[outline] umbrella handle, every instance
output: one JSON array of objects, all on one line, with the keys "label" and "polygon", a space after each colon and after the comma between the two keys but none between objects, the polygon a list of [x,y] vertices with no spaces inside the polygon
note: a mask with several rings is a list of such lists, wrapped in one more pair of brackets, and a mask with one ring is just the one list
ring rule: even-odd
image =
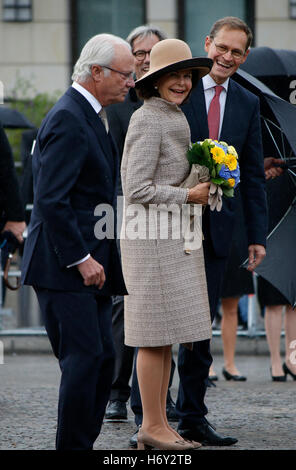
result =
[{"label": "umbrella handle", "polygon": [[3,276],[4,282],[7,288],[8,288],[11,290],[18,290],[21,284],[20,279],[20,277],[16,276],[16,284],[15,286],[11,285],[8,278],[8,274],[10,266],[11,260],[13,256],[12,254],[9,254],[4,267]]}]

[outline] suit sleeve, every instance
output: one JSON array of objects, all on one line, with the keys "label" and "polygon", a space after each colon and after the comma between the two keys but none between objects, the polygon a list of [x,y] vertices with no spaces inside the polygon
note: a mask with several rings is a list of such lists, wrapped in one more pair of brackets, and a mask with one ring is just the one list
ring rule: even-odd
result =
[{"label": "suit sleeve", "polygon": [[247,230],[248,244],[260,244],[266,246],[267,226],[267,207],[265,185],[264,163],[261,131],[259,101],[257,97],[253,113],[250,123],[248,134],[244,147],[242,157],[240,160],[241,178],[241,191]]},{"label": "suit sleeve", "polygon": [[5,132],[2,126],[0,126],[0,202],[0,207],[4,212],[4,219],[10,221],[23,221],[25,220],[23,205],[21,199],[18,181],[14,165],[14,161],[11,149]]},{"label": "suit sleeve", "polygon": [[54,250],[62,267],[68,266],[85,257],[89,252],[79,228],[76,216],[71,204],[71,191],[75,186],[88,151],[88,143],[86,134],[77,117],[66,111],[60,111],[53,116],[50,121],[46,123],[38,137],[35,152],[39,153],[39,169],[35,186],[35,192],[34,205],[52,242]]}]

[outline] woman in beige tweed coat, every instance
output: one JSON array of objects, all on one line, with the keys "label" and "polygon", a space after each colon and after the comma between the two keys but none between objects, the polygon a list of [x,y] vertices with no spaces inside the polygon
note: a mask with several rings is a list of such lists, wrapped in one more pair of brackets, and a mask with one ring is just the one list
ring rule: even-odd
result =
[{"label": "woman in beige tweed coat", "polygon": [[[169,425],[166,418],[166,400],[171,364],[171,345],[175,343],[190,343],[211,338],[211,325],[202,247],[189,255],[184,252],[184,241],[181,235],[175,238],[175,232],[181,216],[180,210],[187,202],[207,204],[209,183],[204,183],[190,189],[178,187],[189,174],[189,166],[186,155],[190,142],[190,130],[186,119],[179,106],[187,97],[199,78],[209,72],[211,60],[193,57],[187,44],[180,40],[170,39],[157,43],[152,49],[150,59],[150,71],[136,82],[140,97],[144,98],[144,105],[132,115],[126,138],[121,170],[123,190],[125,201],[125,214],[121,238],[121,251],[124,276],[129,295],[125,299],[125,344],[138,347],[137,372],[143,409],[143,423],[138,435],[138,448],[144,448],[145,444],[162,449],[185,450],[193,445],[183,440]],[[164,237],[159,220],[165,214],[168,221],[168,232]],[[172,213],[177,212],[177,220]]]}]

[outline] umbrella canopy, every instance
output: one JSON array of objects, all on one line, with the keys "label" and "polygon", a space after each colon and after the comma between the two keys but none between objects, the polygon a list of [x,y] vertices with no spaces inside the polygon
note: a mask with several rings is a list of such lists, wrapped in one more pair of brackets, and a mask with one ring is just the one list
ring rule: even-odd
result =
[{"label": "umbrella canopy", "polygon": [[288,101],[290,101],[291,92],[292,92],[291,88],[295,89],[293,82],[296,77],[296,51],[294,50],[275,49],[267,47],[256,47],[251,49],[248,55],[247,61],[241,65],[241,69],[256,77],[263,82],[275,92],[279,96]]},{"label": "umbrella canopy", "polygon": [[268,47],[256,47],[250,49],[247,60],[240,68],[257,77],[270,76],[292,76],[296,74],[296,51],[294,50],[275,49]]},{"label": "umbrella canopy", "polygon": [[6,107],[1,105],[0,108],[0,122],[4,128],[13,129],[28,129],[35,128],[35,126],[21,113],[18,110]]},{"label": "umbrella canopy", "polygon": [[272,156],[286,160],[296,155],[296,135],[295,131],[296,113],[296,107],[278,96],[264,84],[253,76],[242,70],[238,70],[233,77],[237,82],[259,97],[262,122],[264,152],[265,156]]},{"label": "umbrella canopy", "polygon": [[295,273],[296,259],[295,241],[296,239],[296,197],[285,215],[268,237],[266,249],[267,254],[263,261],[255,270],[256,274],[260,275],[268,281],[282,293],[294,308],[296,305],[296,277]]}]

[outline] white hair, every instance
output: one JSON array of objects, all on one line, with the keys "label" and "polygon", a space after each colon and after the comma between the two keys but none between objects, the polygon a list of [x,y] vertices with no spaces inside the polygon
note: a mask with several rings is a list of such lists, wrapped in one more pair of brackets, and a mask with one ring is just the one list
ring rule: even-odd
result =
[{"label": "white hair", "polygon": [[[91,75],[91,66],[96,64],[103,66],[109,66],[113,60],[115,52],[114,45],[117,44],[125,45],[131,51],[131,46],[123,39],[114,35],[104,33],[93,36],[85,45],[82,50],[80,56],[75,64],[71,80],[83,82]],[[107,69],[105,69],[103,74],[107,75],[111,72]]]}]

